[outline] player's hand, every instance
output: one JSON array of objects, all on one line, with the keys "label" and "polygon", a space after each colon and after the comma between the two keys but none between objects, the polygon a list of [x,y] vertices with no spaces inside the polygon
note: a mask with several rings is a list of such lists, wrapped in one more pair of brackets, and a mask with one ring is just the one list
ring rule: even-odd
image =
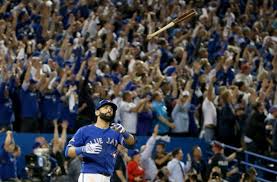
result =
[{"label": "player's hand", "polygon": [[95,143],[89,142],[91,143],[87,143],[86,145],[82,147],[82,152],[90,154],[99,154],[102,150],[102,145],[98,144],[100,143]]},{"label": "player's hand", "polygon": [[126,132],[125,128],[120,124],[118,123],[112,123],[110,128],[113,129],[118,132],[122,134]]}]

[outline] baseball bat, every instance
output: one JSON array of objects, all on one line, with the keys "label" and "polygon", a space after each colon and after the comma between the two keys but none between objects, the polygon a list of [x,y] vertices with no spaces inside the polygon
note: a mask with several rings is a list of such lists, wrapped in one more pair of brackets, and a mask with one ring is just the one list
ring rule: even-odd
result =
[{"label": "baseball bat", "polygon": [[196,15],[197,15],[197,14],[196,10],[192,9],[193,10],[190,10],[186,12],[179,17],[178,17],[165,26],[161,28],[155,32],[150,34],[148,34],[147,39],[149,40],[166,30],[170,28],[183,21],[187,20]]}]

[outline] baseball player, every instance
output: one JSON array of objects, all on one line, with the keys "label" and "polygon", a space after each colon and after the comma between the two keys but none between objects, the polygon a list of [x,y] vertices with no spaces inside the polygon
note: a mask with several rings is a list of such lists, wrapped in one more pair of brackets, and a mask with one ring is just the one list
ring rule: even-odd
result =
[{"label": "baseball player", "polygon": [[69,157],[73,158],[79,155],[83,157],[83,159],[80,176],[79,177],[78,182],[106,182],[110,181],[110,178],[113,173],[116,159],[117,155],[117,145],[122,144],[133,145],[135,141],[133,136],[127,132],[121,124],[112,123],[117,109],[117,106],[109,100],[103,100],[98,103],[96,109],[95,114],[97,118],[96,124],[87,125],[78,129],[78,130],[70,141],[66,148],[65,155]]}]

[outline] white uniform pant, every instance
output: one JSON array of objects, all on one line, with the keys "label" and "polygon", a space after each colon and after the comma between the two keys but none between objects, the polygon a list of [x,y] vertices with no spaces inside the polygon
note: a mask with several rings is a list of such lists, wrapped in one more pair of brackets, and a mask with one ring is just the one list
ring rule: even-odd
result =
[{"label": "white uniform pant", "polygon": [[84,173],[80,173],[80,175],[78,181],[79,182],[110,182],[110,178],[112,178],[101,174],[96,174]]}]

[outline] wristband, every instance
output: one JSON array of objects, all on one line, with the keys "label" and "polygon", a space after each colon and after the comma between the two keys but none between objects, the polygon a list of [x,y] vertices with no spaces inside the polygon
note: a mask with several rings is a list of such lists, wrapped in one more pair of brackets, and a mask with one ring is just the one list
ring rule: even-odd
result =
[{"label": "wristband", "polygon": [[127,132],[125,132],[122,134],[125,139],[129,138],[130,134]]},{"label": "wristband", "polygon": [[79,155],[83,153],[83,147],[75,147],[75,151],[77,155]]}]

